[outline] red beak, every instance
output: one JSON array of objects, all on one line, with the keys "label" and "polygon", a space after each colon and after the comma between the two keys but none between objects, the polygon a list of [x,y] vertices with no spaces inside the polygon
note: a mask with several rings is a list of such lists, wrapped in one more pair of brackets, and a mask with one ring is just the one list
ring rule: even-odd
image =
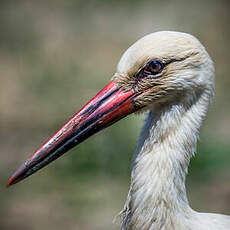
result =
[{"label": "red beak", "polygon": [[28,158],[24,164],[10,177],[7,183],[7,186],[14,184],[29,176],[45,166],[59,157],[72,148],[85,140],[89,137],[106,127],[107,127],[131,113],[135,112],[138,109],[134,106],[133,99],[138,95],[132,91],[121,91],[115,82],[112,81],[105,87],[92,99],[78,112],[58,131],[39,148],[35,152],[32,156]]}]

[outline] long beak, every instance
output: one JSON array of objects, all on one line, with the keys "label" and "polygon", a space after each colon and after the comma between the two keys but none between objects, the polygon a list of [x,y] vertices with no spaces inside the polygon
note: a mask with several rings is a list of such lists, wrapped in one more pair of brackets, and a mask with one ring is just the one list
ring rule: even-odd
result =
[{"label": "long beak", "polygon": [[135,112],[137,109],[134,105],[133,101],[137,94],[132,91],[125,91],[120,90],[115,82],[112,81],[106,86],[77,113],[58,131],[39,148],[35,152],[32,156],[29,157],[26,161],[9,179],[7,183],[7,186],[14,184],[29,176],[45,166],[59,157],[72,148],[85,140],[89,137],[106,127],[107,127],[131,113]]}]

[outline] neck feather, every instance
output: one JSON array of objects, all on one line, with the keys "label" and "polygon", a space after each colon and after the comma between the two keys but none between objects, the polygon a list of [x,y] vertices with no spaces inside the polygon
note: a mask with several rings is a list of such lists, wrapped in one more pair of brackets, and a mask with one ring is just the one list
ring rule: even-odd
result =
[{"label": "neck feather", "polygon": [[[174,229],[174,226],[178,225],[182,217],[188,218],[192,210],[189,206],[186,194],[185,181],[189,163],[191,157],[194,153],[200,127],[208,109],[210,95],[204,93],[198,95],[190,96],[187,100],[184,98],[182,103],[168,105],[167,107],[155,108],[149,112],[141,133],[134,157],[133,162],[130,188],[127,200],[123,212],[123,219],[121,229],[143,230]],[[153,112],[154,110],[159,112]]]}]

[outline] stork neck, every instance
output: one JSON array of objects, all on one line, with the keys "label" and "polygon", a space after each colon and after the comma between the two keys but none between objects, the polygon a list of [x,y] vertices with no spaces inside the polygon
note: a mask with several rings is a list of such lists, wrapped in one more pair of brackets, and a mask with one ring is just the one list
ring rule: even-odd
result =
[{"label": "stork neck", "polygon": [[192,212],[187,200],[185,184],[186,176],[190,159],[194,152],[199,131],[203,119],[207,111],[209,100],[207,100],[207,95],[201,95],[198,100],[191,103],[184,103],[172,105],[157,110],[157,112],[150,111],[145,122],[134,156],[132,171],[131,184],[127,202],[124,210],[123,229],[136,229],[143,230],[152,229],[156,230],[161,229],[174,229],[173,226],[178,224],[182,216],[188,215]]}]

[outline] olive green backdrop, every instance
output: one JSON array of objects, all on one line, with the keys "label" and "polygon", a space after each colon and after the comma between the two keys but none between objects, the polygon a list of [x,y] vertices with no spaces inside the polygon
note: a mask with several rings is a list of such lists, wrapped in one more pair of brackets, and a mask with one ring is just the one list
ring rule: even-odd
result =
[{"label": "olive green backdrop", "polygon": [[214,61],[216,69],[216,95],[201,132],[198,153],[192,162],[187,183],[189,199],[193,208],[200,211],[230,213],[230,73],[229,69],[230,51],[230,2],[213,0],[197,1],[136,1],[115,1],[110,0],[80,1],[67,0],[39,1],[32,0],[12,1],[0,1],[0,174],[0,230],[16,229],[31,230],[57,230],[61,229],[88,230],[118,229],[118,225],[112,225],[113,217],[121,210],[125,200],[129,185],[130,163],[144,116],[137,117],[133,115],[96,135],[80,145],[46,168],[19,184],[8,189],[4,187],[9,175],[43,142],[52,134],[86,102],[100,90],[110,79],[116,69],[116,65],[122,53],[135,41],[146,34],[161,30],[174,30],[187,32],[193,34],[204,44]]}]

